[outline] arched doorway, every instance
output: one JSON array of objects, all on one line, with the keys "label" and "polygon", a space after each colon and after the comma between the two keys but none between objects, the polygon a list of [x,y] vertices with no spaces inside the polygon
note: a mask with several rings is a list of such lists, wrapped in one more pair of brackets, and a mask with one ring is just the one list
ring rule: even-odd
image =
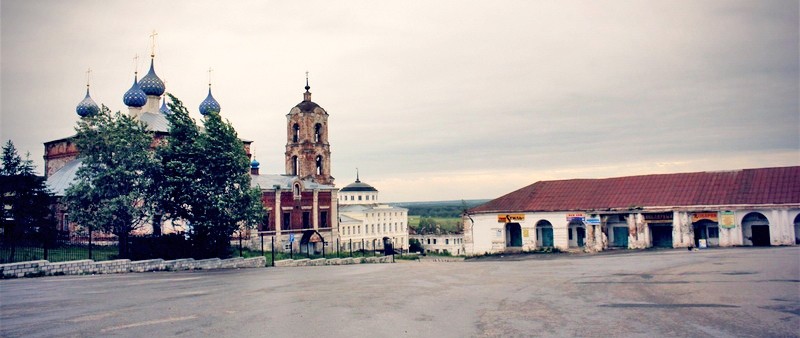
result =
[{"label": "arched doorway", "polygon": [[795,239],[795,244],[800,244],[800,214],[799,214],[795,217],[794,221]]},{"label": "arched doorway", "polygon": [[537,241],[537,247],[553,247],[553,230],[552,225],[549,221],[545,220],[541,220],[536,223]]},{"label": "arched doorway", "polygon": [[585,227],[582,221],[578,221],[572,220],[568,225],[568,237],[569,243],[568,241],[570,247],[583,247],[585,242]]},{"label": "arched doorway", "polygon": [[506,223],[506,247],[522,247],[522,238],[521,227],[519,223]]},{"label": "arched doorway", "polygon": [[385,255],[389,255],[393,253],[394,249],[393,248],[393,244],[392,239],[391,239],[388,237],[383,237],[383,245],[384,253]]},{"label": "arched doorway", "polygon": [[705,239],[706,246],[719,246],[719,230],[717,222],[707,219],[703,219],[693,223],[694,241],[694,247],[700,247],[700,241]]},{"label": "arched doorway", "polygon": [[304,231],[300,242],[300,252],[306,254],[311,254],[315,255],[323,253],[324,243],[324,239],[320,233],[315,230],[308,230]]},{"label": "arched doorway", "polygon": [[769,222],[766,216],[758,212],[751,212],[744,217],[742,221],[743,241],[743,245],[762,246],[770,246],[770,241]]}]

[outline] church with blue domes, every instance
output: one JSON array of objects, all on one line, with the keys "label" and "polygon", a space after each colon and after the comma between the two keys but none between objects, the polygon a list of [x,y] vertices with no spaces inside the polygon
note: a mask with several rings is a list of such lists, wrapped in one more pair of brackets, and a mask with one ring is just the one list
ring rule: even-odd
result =
[{"label": "church with blue domes", "polygon": [[[122,94],[122,101],[128,109],[128,114],[137,120],[144,122],[153,134],[154,145],[167,136],[169,131],[169,123],[166,117],[171,112],[166,104],[166,89],[164,81],[157,75],[155,68],[155,54],[151,53],[149,72],[139,79],[138,72],[134,72],[133,82],[129,90]],[[47,180],[47,184],[56,197],[62,197],[67,189],[75,179],[77,171],[81,164],[78,158],[78,150],[73,142],[74,135],[49,141],[44,143],[45,176]],[[86,84],[86,96],[78,104],[75,109],[78,118],[84,118],[100,112],[100,107],[91,96],[89,83]],[[75,226],[68,221],[68,210],[64,209],[63,205],[59,204],[56,211],[56,218],[58,222],[58,230],[71,233],[75,232]],[[211,93],[211,87],[209,83],[208,97],[199,104],[199,111],[202,115],[206,115],[213,111],[221,113],[221,106]],[[242,140],[246,152],[249,157],[251,141]]]},{"label": "church with blue domes", "polygon": [[[255,232],[247,232],[251,240],[263,238],[278,243],[287,251],[321,253],[326,247],[331,251],[336,244],[342,245],[339,237],[338,190],[333,184],[333,178],[330,174],[330,145],[328,141],[328,113],[312,100],[307,76],[303,100],[292,108],[286,116],[287,138],[285,153],[286,172],[282,174],[260,174],[260,164],[251,154],[250,150],[252,141],[242,140],[246,154],[251,160],[251,186],[261,189],[263,205],[268,216]],[[171,113],[166,104],[165,83],[156,73],[155,54],[151,53],[149,70],[146,75],[140,78],[138,72],[134,72],[132,85],[121,97],[131,117],[143,122],[152,132],[155,146],[169,134],[169,123],[166,116]],[[77,171],[81,164],[78,158],[78,150],[73,142],[74,135],[44,143],[45,149],[45,174],[48,186],[60,198],[76,178]],[[101,109],[91,96],[88,82],[86,94],[76,107],[77,118],[84,118],[98,113]],[[77,225],[68,221],[69,211],[59,204],[56,213],[59,231],[75,234]],[[198,106],[199,113],[204,116],[212,112],[221,112],[221,104],[213,97],[209,82],[208,95]],[[177,223],[163,231],[165,232],[185,230]],[[162,228],[145,226],[145,232],[155,231]]]}]

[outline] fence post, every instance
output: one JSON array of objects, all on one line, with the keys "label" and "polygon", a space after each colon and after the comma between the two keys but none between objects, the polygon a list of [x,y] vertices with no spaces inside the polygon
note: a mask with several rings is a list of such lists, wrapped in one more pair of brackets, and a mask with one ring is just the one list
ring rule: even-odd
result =
[{"label": "fence post", "polygon": [[271,251],[272,265],[274,268],[275,264],[275,252],[274,248],[275,244],[275,237],[273,234],[271,244]]},{"label": "fence post", "polygon": [[240,231],[239,236],[239,251],[240,257],[243,257],[242,246],[242,234]]},{"label": "fence post", "polygon": [[338,238],[336,238],[337,255],[337,258],[340,258],[340,239]]},{"label": "fence post", "polygon": [[[89,255],[89,259],[93,259],[92,250],[92,229],[90,225],[89,230],[89,249],[88,251]],[[118,244],[119,246],[119,243]]]},{"label": "fence post", "polygon": [[43,245],[43,258],[44,260],[48,260],[48,238],[45,237],[42,243]]},{"label": "fence post", "polygon": [[263,234],[260,234],[261,246],[261,255],[264,256],[264,245]]}]

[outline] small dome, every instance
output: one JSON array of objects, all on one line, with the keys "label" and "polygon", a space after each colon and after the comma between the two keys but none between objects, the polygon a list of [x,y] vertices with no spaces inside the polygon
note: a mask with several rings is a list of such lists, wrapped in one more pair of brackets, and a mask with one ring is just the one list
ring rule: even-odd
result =
[{"label": "small dome", "polygon": [[209,87],[208,95],[204,101],[199,105],[199,110],[202,115],[206,115],[213,111],[218,113],[222,110],[219,104],[213,97]]},{"label": "small dome", "polygon": [[259,168],[260,164],[254,157],[250,164],[252,169],[256,169]]},{"label": "small dome", "polygon": [[77,114],[82,117],[85,117],[97,114],[99,112],[99,108],[92,98],[90,97],[89,90],[88,85],[85,98],[77,105],[76,110]]},{"label": "small dome", "polygon": [[165,91],[165,86],[162,80],[156,75],[154,70],[153,59],[151,59],[151,63],[149,71],[141,80],[140,83],[141,88],[146,95],[161,96]]},{"label": "small dome", "polygon": [[311,101],[303,101],[298,104],[294,107],[300,108],[298,109],[302,112],[314,112],[315,108],[321,107],[319,105]]},{"label": "small dome", "polygon": [[368,184],[364,183],[357,179],[355,182],[348,185],[341,189],[340,192],[351,192],[368,191],[372,191],[377,192],[377,189]]},{"label": "small dome", "polygon": [[166,104],[166,98],[163,98],[162,103],[162,104],[159,110],[162,114],[166,115],[171,114],[171,111]]},{"label": "small dome", "polygon": [[147,98],[145,92],[141,88],[137,81],[136,77],[135,75],[133,86],[124,94],[123,99],[124,104],[129,107],[142,107],[146,104]]}]

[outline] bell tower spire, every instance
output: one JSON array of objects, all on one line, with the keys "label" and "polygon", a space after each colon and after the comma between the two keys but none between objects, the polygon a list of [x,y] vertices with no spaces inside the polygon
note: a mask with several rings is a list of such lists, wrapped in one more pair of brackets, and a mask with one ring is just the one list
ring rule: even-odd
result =
[{"label": "bell tower spire", "polygon": [[316,103],[312,102],[308,77],[308,72],[306,72],[306,83],[302,102],[293,107],[287,115],[287,139],[285,156],[286,174],[300,177],[302,179],[309,179],[320,184],[333,185],[334,179],[330,173],[331,153],[328,138],[328,113]]}]

